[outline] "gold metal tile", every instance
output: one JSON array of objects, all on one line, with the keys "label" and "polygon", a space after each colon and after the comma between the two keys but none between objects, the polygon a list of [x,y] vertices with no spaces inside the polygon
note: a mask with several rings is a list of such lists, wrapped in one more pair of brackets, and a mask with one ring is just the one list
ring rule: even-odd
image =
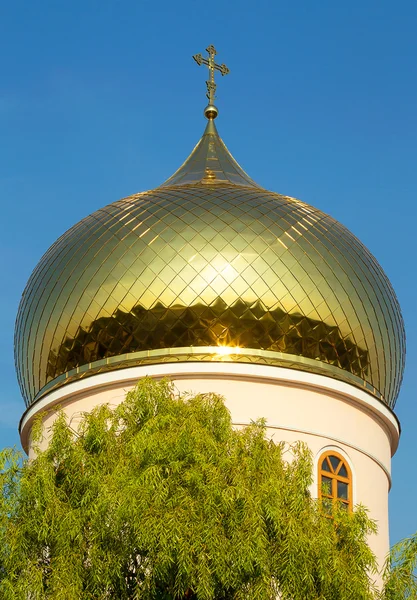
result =
[{"label": "gold metal tile", "polygon": [[[192,155],[172,177],[159,188],[125,198],[91,214],[63,235],[46,253],[34,271],[23,294],[16,323],[15,350],[19,383],[28,406],[47,392],[80,377],[137,364],[180,361],[230,361],[284,366],[322,374],[346,381],[367,390],[393,407],[398,393],[404,367],[405,343],[403,323],[399,306],[388,279],[372,255],[347,229],[326,214],[296,199],[266,191],[252,181],[230,155],[211,121]],[[210,163],[216,178],[206,182],[206,168]],[[230,346],[230,355],[215,349],[225,345]]]}]

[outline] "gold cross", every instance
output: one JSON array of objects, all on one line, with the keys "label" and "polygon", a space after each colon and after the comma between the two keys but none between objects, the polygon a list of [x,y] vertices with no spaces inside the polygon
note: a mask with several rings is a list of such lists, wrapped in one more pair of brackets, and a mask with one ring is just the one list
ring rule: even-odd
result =
[{"label": "gold cross", "polygon": [[219,71],[222,76],[227,75],[230,71],[225,64],[220,65],[215,62],[215,56],[217,53],[215,47],[211,44],[206,50],[210,56],[208,58],[204,58],[201,54],[197,54],[192,57],[197,63],[199,65],[204,65],[208,66],[210,79],[206,83],[207,87],[207,91],[206,95],[209,101],[209,106],[213,106],[216,96],[215,97],[216,85],[214,79],[214,74],[215,70]]}]

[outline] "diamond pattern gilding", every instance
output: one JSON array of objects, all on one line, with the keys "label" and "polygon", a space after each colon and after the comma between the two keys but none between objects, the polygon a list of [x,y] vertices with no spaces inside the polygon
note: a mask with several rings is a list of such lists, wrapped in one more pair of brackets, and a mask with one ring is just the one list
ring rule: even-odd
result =
[{"label": "diamond pattern gilding", "polygon": [[[20,387],[28,405],[52,388],[94,373],[153,362],[216,360],[278,365],[324,374],[362,386],[393,407],[400,387],[404,363],[405,347],[402,317],[391,285],[373,256],[347,229],[330,217],[296,199],[266,191],[253,182],[229,154],[211,121],[190,159],[161,187],[120,200],[91,214],[59,238],[41,260],[29,280],[20,305],[15,334],[16,362]],[[236,347],[236,352],[226,357],[215,352],[218,346]],[[205,181],[207,164],[216,177]]]}]

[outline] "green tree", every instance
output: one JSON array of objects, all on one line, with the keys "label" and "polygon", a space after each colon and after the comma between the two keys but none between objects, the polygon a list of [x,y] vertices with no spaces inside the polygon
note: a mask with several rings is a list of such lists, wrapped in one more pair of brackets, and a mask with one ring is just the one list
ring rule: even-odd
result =
[{"label": "green tree", "polygon": [[417,534],[414,535],[400,542],[393,547],[385,567],[384,578],[385,584],[382,596],[383,600],[417,600]]},{"label": "green tree", "polygon": [[[309,450],[300,443],[291,447],[267,440],[263,420],[236,431],[221,397],[212,394],[178,397],[169,382],[143,379],[115,410],[103,405],[85,416],[77,433],[71,428],[62,412],[57,414],[48,448],[37,452],[35,460],[24,462],[16,451],[6,450],[1,454],[0,557],[0,599],[104,600],[108,598],[158,600],[270,600],[369,600],[377,598],[370,581],[377,565],[365,539],[376,529],[361,506],[351,514],[336,509],[331,519],[324,514],[319,502],[311,499],[308,489],[312,481],[312,460]],[[34,435],[35,450],[42,434],[39,422]]]}]

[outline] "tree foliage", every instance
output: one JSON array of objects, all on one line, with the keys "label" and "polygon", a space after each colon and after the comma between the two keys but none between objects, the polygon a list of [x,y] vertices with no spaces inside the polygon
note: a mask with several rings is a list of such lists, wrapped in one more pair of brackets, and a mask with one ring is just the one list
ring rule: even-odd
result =
[{"label": "tree foliage", "polygon": [[[36,459],[24,462],[16,451],[6,450],[1,453],[0,476],[0,598],[5,599],[104,600],[108,598],[155,600],[270,600],[373,600],[378,596],[370,581],[377,565],[365,539],[376,529],[361,506],[351,514],[336,509],[330,519],[308,493],[312,480],[312,458],[307,448],[299,443],[291,447],[268,441],[263,420],[236,431],[221,397],[211,394],[179,397],[169,382],[143,379],[115,410],[103,405],[84,416],[77,433],[70,427],[63,412],[59,412],[50,433],[50,443],[44,452],[37,447],[41,434],[40,423],[34,432]],[[390,595],[387,600],[397,600],[400,596]]]},{"label": "tree foliage", "polygon": [[385,583],[383,595],[383,600],[417,600],[417,534],[414,535],[400,542],[394,546],[387,561],[385,568],[384,577]]}]

